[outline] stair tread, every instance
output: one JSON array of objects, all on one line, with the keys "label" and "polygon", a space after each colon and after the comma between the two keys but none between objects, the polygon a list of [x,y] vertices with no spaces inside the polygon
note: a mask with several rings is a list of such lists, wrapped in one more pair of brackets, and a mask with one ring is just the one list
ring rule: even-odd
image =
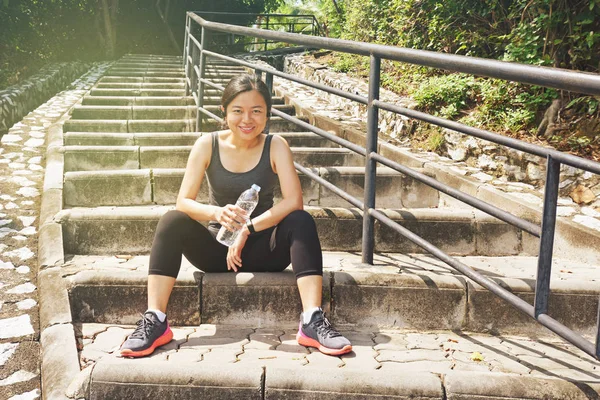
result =
[{"label": "stair tread", "polygon": [[[360,275],[381,275],[380,281],[362,282],[368,285],[380,285],[389,278],[399,278],[404,285],[412,285],[425,288],[440,289],[427,283],[427,279],[440,278],[437,283],[444,284],[444,277],[465,277],[451,267],[431,255],[415,253],[374,253],[374,266],[361,263],[361,256],[355,252],[337,251],[323,251],[323,267],[326,272],[343,272]],[[504,280],[507,285],[523,290],[523,283],[530,284],[535,278],[537,271],[537,256],[454,256],[460,261],[494,280]],[[600,271],[594,265],[556,257],[553,261],[554,266],[551,278],[552,285],[562,285],[560,292],[577,291],[599,292],[600,288],[594,282],[600,281]],[[113,275],[126,280],[128,276],[122,275],[125,269],[132,273],[131,279],[136,279],[135,272],[147,275],[149,255],[134,255],[126,257],[127,265],[125,265],[122,256],[74,255],[68,265],[86,270],[90,267],[100,267],[95,271],[100,271],[103,276]],[[193,272],[198,270],[183,257],[181,273],[184,275],[178,285],[187,284],[193,280]],[[264,285],[265,281],[254,281],[247,279],[255,274],[240,271],[238,284],[251,286],[255,284]],[[267,276],[290,275],[291,266],[282,273],[263,273]],[[409,275],[413,276],[411,280],[402,278]]]}]

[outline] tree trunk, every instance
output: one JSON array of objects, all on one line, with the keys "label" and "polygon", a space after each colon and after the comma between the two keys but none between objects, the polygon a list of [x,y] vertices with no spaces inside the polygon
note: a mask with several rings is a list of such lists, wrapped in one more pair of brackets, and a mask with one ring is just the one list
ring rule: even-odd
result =
[{"label": "tree trunk", "polygon": [[562,107],[562,101],[559,99],[555,99],[548,108],[545,112],[542,120],[538,127],[537,134],[538,136],[542,136],[549,139],[555,133],[557,129],[556,125],[557,119],[559,112]]},{"label": "tree trunk", "polygon": [[116,39],[117,35],[116,30],[116,22],[119,0],[112,0],[109,5],[109,0],[100,0],[100,4],[102,12],[104,31],[103,35],[105,47],[105,55],[111,59],[115,57],[116,49]]},{"label": "tree trunk", "polygon": [[160,7],[161,0],[156,0],[155,7],[159,16],[163,22],[170,40],[175,48],[176,48],[178,53],[181,53],[181,48],[179,43],[175,37],[168,22],[168,14],[170,6],[170,0],[165,0],[167,1],[164,15]]}]

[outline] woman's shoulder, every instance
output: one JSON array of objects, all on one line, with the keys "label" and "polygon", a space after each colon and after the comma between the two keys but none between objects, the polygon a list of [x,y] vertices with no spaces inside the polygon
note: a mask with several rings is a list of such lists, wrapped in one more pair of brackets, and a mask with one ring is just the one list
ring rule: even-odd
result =
[{"label": "woman's shoulder", "polygon": [[271,135],[270,136],[272,137],[271,142],[271,146],[276,148],[274,149],[281,148],[289,148],[289,146],[286,140],[282,136],[275,134]]},{"label": "woman's shoulder", "polygon": [[197,147],[205,148],[204,147],[208,146],[212,147],[213,139],[214,136],[220,137],[228,131],[224,130],[222,131],[216,131],[207,133],[203,133],[196,141],[194,145]]}]

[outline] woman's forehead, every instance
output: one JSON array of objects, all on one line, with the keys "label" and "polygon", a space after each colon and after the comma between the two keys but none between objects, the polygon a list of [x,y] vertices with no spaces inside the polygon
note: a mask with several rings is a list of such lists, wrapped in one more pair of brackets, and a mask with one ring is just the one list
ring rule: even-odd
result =
[{"label": "woman's forehead", "polygon": [[257,90],[250,90],[252,91],[243,92],[239,94],[231,101],[230,106],[233,107],[265,107],[266,105],[265,99],[263,97]]}]

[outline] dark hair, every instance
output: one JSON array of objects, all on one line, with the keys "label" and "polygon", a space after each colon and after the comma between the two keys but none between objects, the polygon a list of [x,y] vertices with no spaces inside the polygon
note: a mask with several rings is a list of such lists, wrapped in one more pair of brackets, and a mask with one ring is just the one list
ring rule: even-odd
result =
[{"label": "dark hair", "polygon": [[[267,108],[267,117],[270,117],[271,113],[272,100],[270,92],[266,84],[255,74],[241,74],[232,78],[228,83],[223,92],[221,100],[221,104],[224,110],[224,115],[226,116],[227,107],[239,94],[250,91],[255,90],[259,92],[265,101]],[[223,125],[226,129],[226,122],[224,118]]]}]

